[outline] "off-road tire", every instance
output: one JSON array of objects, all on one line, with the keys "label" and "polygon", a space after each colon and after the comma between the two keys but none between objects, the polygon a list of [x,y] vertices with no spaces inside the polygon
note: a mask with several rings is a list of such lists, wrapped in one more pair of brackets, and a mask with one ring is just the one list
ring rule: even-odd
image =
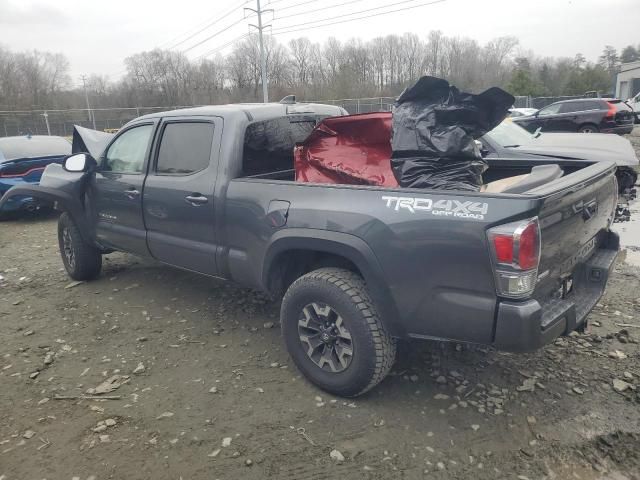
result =
[{"label": "off-road tire", "polygon": [[[282,331],[289,354],[298,368],[308,380],[327,392],[344,397],[356,397],[370,390],[385,378],[395,361],[396,349],[396,342],[387,332],[379,318],[364,281],[358,274],[340,268],[322,268],[304,275],[291,284],[283,299],[281,309],[281,319]],[[319,366],[310,358],[299,335],[298,324],[302,317],[305,306],[315,302],[330,306],[342,319],[351,336],[353,353],[349,364],[343,371],[333,372],[325,370]]]},{"label": "off-road tire", "polygon": [[96,279],[99,276],[102,265],[102,256],[100,251],[93,246],[85,242],[80,233],[77,226],[66,211],[60,215],[58,223],[58,237],[61,256],[65,268],[68,274],[72,279],[80,281]]},{"label": "off-road tire", "polygon": [[599,133],[599,127],[593,124],[584,124],[583,126],[582,124],[578,130],[579,133]]}]

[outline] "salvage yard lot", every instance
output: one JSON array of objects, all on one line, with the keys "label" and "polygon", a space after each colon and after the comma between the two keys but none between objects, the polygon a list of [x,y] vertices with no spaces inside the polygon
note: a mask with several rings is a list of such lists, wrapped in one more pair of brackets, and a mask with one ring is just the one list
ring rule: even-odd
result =
[{"label": "salvage yard lot", "polygon": [[[103,274],[96,282],[76,284],[67,279],[58,253],[55,217],[3,223],[0,242],[0,470],[1,480],[89,478],[101,479],[302,478],[509,478],[602,478],[603,472],[616,472],[612,478],[637,478],[640,473],[640,388],[640,328],[619,326],[640,324],[640,277],[637,269],[620,260],[603,299],[590,317],[593,325],[589,334],[567,337],[537,353],[517,355],[467,347],[433,344],[403,345],[391,376],[370,393],[354,401],[330,397],[303,380],[285,353],[278,326],[278,304],[248,290],[121,254],[107,255]],[[108,394],[113,400],[55,399],[81,396],[115,374],[126,382]],[[334,448],[344,456],[342,463],[329,455]]]}]

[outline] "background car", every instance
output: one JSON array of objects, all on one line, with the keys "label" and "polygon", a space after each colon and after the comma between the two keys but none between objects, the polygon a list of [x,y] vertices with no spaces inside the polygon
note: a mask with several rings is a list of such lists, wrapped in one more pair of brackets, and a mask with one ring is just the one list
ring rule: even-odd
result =
[{"label": "background car", "polygon": [[508,110],[510,111],[509,116],[512,118],[524,116],[527,116],[535,114],[538,110],[534,108],[512,108]]},{"label": "background car", "polygon": [[635,116],[635,123],[640,123],[640,92],[633,97],[628,99],[626,103],[631,107],[633,111]]},{"label": "background car", "polygon": [[624,102],[618,99],[586,98],[585,99],[567,100],[554,103],[541,109],[533,115],[516,117],[512,120],[533,133],[539,128],[543,131],[548,132],[612,133],[627,134],[633,130],[634,116],[632,109]]},{"label": "background car", "polygon": [[607,160],[614,161],[618,166],[616,175],[618,182],[619,190],[621,194],[629,193],[633,188],[637,179],[636,169],[639,162],[632,145],[627,139],[619,136],[600,134],[595,134],[587,136],[574,133],[539,133],[535,135],[519,126],[515,119],[508,118],[492,130],[479,139],[482,144],[481,148],[484,158],[501,158],[505,159],[538,158],[542,162],[550,163],[549,159],[569,159],[595,161]]},{"label": "background car", "polygon": [[[28,136],[21,136],[0,138],[0,197],[13,186],[25,183],[35,184],[39,183],[42,173],[47,165],[54,163],[61,163],[65,157],[71,154],[71,143],[64,138],[56,136]],[[0,212],[0,218],[7,215],[23,211],[32,212],[39,210],[50,210],[53,206],[29,197],[20,197],[15,199],[11,199]]]}]

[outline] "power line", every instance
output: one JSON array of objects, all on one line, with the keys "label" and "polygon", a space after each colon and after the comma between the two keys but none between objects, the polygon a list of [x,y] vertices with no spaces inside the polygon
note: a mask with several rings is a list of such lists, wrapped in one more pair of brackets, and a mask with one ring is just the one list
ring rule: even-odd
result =
[{"label": "power line", "polygon": [[212,54],[224,49],[228,46],[244,39],[250,36],[250,34],[246,33],[239,36],[219,46],[214,48],[195,58],[194,61],[197,61],[204,58],[209,56]]},{"label": "power line", "polygon": [[359,20],[385,15],[398,12],[431,5],[448,1],[446,0],[437,0],[426,3],[373,14],[359,17],[346,19],[319,25],[307,26],[303,28],[294,28],[330,20],[343,18],[345,17],[383,8],[387,8],[391,6],[410,2],[415,0],[406,0],[404,1],[391,4],[384,7],[379,7],[337,16],[317,20],[278,28],[274,29],[273,35],[277,35],[296,32],[303,30],[317,28]]},{"label": "power line", "polygon": [[225,14],[212,22],[208,23],[203,27],[198,30],[194,33],[168,48],[171,49],[175,48],[193,38],[226,18],[237,11],[238,9],[247,4],[251,0],[244,0],[244,1],[235,7],[234,7]]},{"label": "power line", "polygon": [[198,42],[191,46],[181,51],[185,53],[192,50],[197,47],[223,33],[227,31],[231,28],[247,19],[243,18],[235,22],[234,22],[226,27],[207,37]]},{"label": "power line", "polygon": [[314,3],[320,0],[308,0],[303,2],[279,8],[279,12],[280,11],[288,10],[293,8],[297,8],[310,3]]},{"label": "power line", "polygon": [[[329,9],[335,7],[340,7],[355,3],[361,2],[365,0],[351,0],[349,1],[343,2],[336,4],[330,5],[326,5],[320,8],[309,10],[303,12],[299,12],[283,16],[274,16],[274,21],[308,14]],[[407,0],[410,1],[417,1],[415,0]],[[344,15],[350,15],[349,13]],[[380,8],[385,8],[383,7],[377,7]],[[284,10],[283,8],[279,11]],[[358,11],[354,13],[359,13]]]},{"label": "power line", "polygon": [[[275,28],[274,31],[281,30],[301,26],[317,23],[324,21],[328,21],[342,18],[346,17],[383,9],[398,5],[403,4],[414,2],[419,0],[403,0],[398,2],[397,2],[386,5],[370,8],[354,12],[341,14],[331,17],[310,21],[288,26]],[[440,1],[447,1],[445,0],[439,0],[431,3],[437,3]],[[381,15],[388,12],[380,12]]]}]

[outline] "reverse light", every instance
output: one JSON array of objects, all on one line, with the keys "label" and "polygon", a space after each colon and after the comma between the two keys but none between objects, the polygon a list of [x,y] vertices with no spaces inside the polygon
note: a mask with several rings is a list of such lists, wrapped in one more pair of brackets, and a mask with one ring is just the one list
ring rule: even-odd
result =
[{"label": "reverse light", "polygon": [[497,293],[502,296],[512,298],[522,298],[532,295],[537,281],[537,273],[540,256],[540,231],[537,217],[528,220],[501,225],[488,230],[487,234],[491,248]]}]

